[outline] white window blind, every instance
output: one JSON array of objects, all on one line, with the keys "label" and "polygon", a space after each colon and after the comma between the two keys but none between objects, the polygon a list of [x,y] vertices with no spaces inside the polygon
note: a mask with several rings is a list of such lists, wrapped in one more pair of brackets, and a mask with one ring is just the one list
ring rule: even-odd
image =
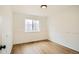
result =
[{"label": "white window blind", "polygon": [[39,32],[40,31],[39,24],[39,20],[37,20],[25,19],[25,32]]}]

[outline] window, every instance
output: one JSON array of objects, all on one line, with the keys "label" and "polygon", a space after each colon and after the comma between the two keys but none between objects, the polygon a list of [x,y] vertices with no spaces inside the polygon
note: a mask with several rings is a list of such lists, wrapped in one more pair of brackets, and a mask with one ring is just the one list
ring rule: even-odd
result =
[{"label": "window", "polygon": [[25,19],[25,32],[39,32],[40,31],[39,26],[39,20],[37,20]]}]

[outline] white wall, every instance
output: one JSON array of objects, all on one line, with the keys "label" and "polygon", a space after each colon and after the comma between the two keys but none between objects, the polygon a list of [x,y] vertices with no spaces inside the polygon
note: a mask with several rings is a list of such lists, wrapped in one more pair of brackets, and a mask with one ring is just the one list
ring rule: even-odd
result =
[{"label": "white wall", "polygon": [[78,47],[79,43],[79,6],[49,6],[50,13],[49,11],[48,14],[49,12],[48,26],[49,24],[48,28],[49,26],[49,32],[50,40],[57,43],[70,48],[75,50],[79,51],[79,45]]},{"label": "white wall", "polygon": [[3,48],[2,53],[10,53],[11,51],[13,42],[12,41],[12,13],[10,7],[11,6],[0,6],[0,15],[2,18],[2,34],[1,45],[6,45],[6,49],[4,49]]},{"label": "white wall", "polygon": [[[14,39],[13,37],[14,41],[14,44],[25,43],[33,41],[41,40],[48,39],[48,35],[47,26],[47,18],[46,17],[38,16],[40,17],[36,16],[30,15],[29,14],[19,13],[13,13],[13,33]],[[38,19],[40,22],[40,32],[34,32],[30,33],[32,32],[28,33],[30,32],[25,32],[25,19],[26,19],[28,15],[31,17],[35,18],[38,17]]]}]

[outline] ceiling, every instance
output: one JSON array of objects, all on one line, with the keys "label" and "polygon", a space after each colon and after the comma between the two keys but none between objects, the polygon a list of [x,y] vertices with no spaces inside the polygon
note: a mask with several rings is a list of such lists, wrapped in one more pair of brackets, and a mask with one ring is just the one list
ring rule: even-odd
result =
[{"label": "ceiling", "polygon": [[57,11],[59,14],[59,12],[71,10],[74,9],[72,10],[77,9],[79,10],[79,6],[71,5],[48,5],[48,7],[44,9],[40,8],[40,5],[13,5],[15,6],[11,6],[13,12],[22,13],[34,15],[44,16],[48,16],[50,14],[57,14]]},{"label": "ceiling", "polygon": [[21,5],[19,6],[13,6],[11,7],[13,12],[17,12],[22,13],[35,15],[46,16],[47,14],[47,9],[44,9],[40,8],[40,5]]}]

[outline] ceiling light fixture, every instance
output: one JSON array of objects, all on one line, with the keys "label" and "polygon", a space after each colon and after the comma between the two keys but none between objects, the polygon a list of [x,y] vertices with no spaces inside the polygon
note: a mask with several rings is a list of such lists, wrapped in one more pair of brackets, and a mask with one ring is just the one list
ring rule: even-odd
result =
[{"label": "ceiling light fixture", "polygon": [[39,7],[43,8],[47,8],[47,5],[42,5]]}]

